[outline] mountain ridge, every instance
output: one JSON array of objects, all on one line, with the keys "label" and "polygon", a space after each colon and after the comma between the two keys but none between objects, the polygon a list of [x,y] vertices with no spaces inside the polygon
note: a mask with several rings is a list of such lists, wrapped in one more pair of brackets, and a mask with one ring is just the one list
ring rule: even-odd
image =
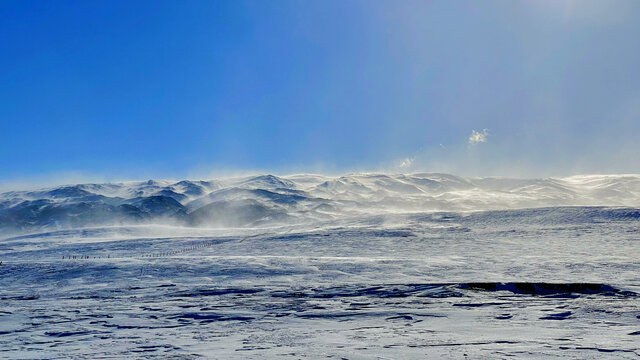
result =
[{"label": "mountain ridge", "polygon": [[449,174],[435,173],[394,174],[376,173],[356,173],[338,176],[303,174],[280,176],[270,174],[206,180],[163,180],[65,185],[21,191],[10,191],[0,194],[0,233],[28,231],[38,229],[145,223],[167,223],[176,225],[230,227],[261,226],[278,223],[323,220],[366,214],[406,212],[460,211],[498,210],[563,206],[585,206],[640,207],[640,175],[631,174],[615,175],[579,175],[562,178],[526,179],[501,177],[467,178]]}]

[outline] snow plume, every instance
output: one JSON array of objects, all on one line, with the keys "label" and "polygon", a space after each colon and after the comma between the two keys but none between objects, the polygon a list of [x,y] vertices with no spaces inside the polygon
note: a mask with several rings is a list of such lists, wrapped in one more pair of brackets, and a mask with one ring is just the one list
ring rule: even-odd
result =
[{"label": "snow plume", "polygon": [[487,129],[483,129],[481,132],[474,130],[472,130],[472,132],[468,139],[468,143],[472,145],[479,143],[483,143],[487,141],[488,131]]}]

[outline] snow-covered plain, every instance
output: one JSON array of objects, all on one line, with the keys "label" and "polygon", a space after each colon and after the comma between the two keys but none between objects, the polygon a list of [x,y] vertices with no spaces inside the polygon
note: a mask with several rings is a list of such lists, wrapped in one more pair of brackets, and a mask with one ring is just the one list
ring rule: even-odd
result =
[{"label": "snow-covered plain", "polygon": [[445,174],[355,174],[339,177],[308,175],[247,177],[201,181],[154,181],[108,184],[86,184],[0,194],[0,358],[21,359],[84,358],[324,358],[345,359],[452,358],[639,358],[640,350],[640,175],[594,175],[555,179],[463,178]]}]

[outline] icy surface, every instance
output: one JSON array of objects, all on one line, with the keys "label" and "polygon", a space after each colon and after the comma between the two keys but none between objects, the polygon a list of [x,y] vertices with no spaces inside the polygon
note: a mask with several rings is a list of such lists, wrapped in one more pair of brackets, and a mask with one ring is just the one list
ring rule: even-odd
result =
[{"label": "icy surface", "polygon": [[[82,185],[82,189],[113,198],[140,198],[169,186],[186,197],[179,201],[185,216],[216,201],[225,201],[227,208],[208,208],[201,218],[254,201],[266,207],[279,206],[283,217],[235,226],[178,226],[174,223],[80,227],[80,223],[27,226],[24,232],[3,235],[0,242],[0,359],[103,358],[259,358],[408,359],[565,358],[569,359],[640,358],[640,219],[636,176],[587,176],[556,180],[464,179],[441,174],[437,185],[432,175],[415,188],[446,186],[460,190],[442,192],[452,211],[426,207],[430,196],[394,182],[404,176],[357,175],[332,179],[308,174],[281,178],[269,176],[202,182],[150,182],[120,185]],[[67,188],[47,195],[52,203],[70,204],[72,196],[88,196]],[[15,192],[3,199],[32,196],[31,201],[45,198],[44,192]],[[519,198],[547,207],[514,210]],[[307,209],[322,198],[324,217]],[[424,209],[399,210],[408,203],[423,204]],[[597,206],[570,206],[587,199]],[[204,199],[197,207],[187,204]],[[469,206],[477,211],[461,211]]]}]

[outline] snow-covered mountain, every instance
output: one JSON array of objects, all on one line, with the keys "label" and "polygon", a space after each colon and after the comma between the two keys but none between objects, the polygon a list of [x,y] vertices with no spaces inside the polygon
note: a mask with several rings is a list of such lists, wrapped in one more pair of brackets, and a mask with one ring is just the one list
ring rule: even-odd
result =
[{"label": "snow-covered mountain", "polygon": [[340,218],[376,213],[495,210],[563,206],[599,206],[640,207],[640,175],[582,175],[563,178],[529,179],[499,178],[465,178],[447,174],[431,173],[399,174],[359,173],[333,177],[329,176],[301,174],[286,176],[265,175],[200,181],[155,181],[68,185],[28,191],[12,191],[0,194],[0,232],[15,232],[35,230],[41,228],[57,228],[144,223],[157,223],[188,226],[221,227],[261,226],[285,222],[292,223]]}]

